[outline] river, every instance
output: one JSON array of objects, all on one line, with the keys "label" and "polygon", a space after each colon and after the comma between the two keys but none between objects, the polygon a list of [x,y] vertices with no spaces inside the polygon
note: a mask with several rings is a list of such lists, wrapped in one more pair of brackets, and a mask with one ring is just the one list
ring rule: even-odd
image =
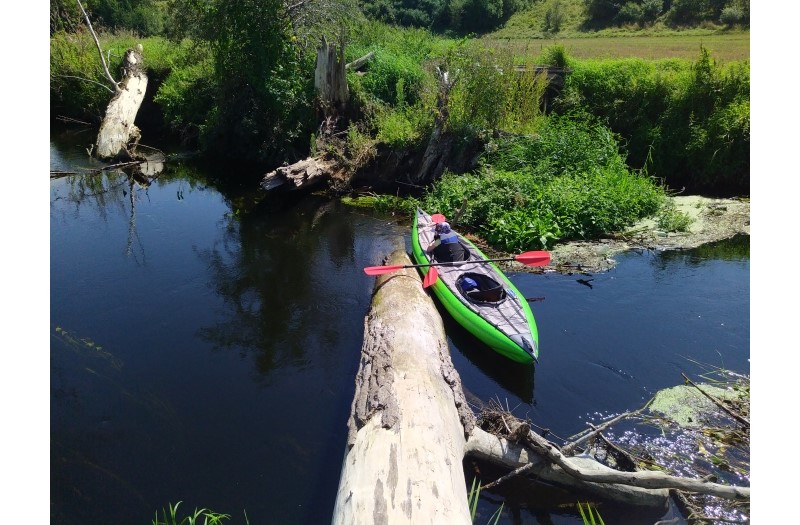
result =
[{"label": "river", "polygon": [[[174,159],[151,185],[142,187],[120,172],[52,178],[50,185],[50,501],[51,524],[150,524],[156,513],[180,501],[179,516],[202,507],[231,515],[231,523],[317,524],[330,522],[337,487],[366,314],[374,280],[361,269],[381,262],[397,243],[408,243],[409,221],[355,208],[316,195],[276,197],[252,206],[256,186],[222,184],[223,174],[215,168]],[[681,371],[694,378],[715,366],[749,374],[750,240],[745,237],[711,248],[682,252],[633,252],[620,256],[618,267],[604,274],[582,275],[511,273],[509,277],[532,304],[540,335],[540,359],[536,367],[516,365],[492,353],[445,318],[453,361],[470,399],[478,403],[495,399],[562,438],[575,434],[600,417],[638,408],[658,390],[682,383]],[[521,503],[507,501],[502,523],[582,523],[576,513],[545,497]],[[50,170],[79,171],[90,165],[84,151],[93,138],[84,132],[51,135]],[[503,500],[488,493],[481,501],[482,514],[490,514]],[[624,522],[611,507],[602,515],[607,524]]]}]

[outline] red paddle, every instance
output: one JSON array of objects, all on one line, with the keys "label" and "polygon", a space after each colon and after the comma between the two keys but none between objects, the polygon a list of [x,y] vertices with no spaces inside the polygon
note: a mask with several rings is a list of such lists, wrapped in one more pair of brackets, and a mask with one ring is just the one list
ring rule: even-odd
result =
[{"label": "red paddle", "polygon": [[431,266],[423,281],[423,288],[427,288],[433,285],[438,279],[438,272],[435,266]]},{"label": "red paddle", "polygon": [[[550,261],[551,257],[549,252],[543,251],[529,251],[520,254],[514,257],[493,259],[472,260],[452,262],[403,265],[389,265],[366,267],[363,271],[369,276],[380,275],[406,268],[431,267],[432,272],[435,266],[459,266],[465,264],[479,264],[492,262],[516,261],[529,266],[546,266]],[[430,276],[430,271],[426,277]]]}]

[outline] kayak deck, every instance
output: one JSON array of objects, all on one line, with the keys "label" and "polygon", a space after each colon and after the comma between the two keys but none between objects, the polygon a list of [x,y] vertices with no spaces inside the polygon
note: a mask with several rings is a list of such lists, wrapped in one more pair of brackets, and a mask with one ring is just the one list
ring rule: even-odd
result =
[{"label": "kayak deck", "polygon": [[[538,358],[538,333],[531,309],[526,300],[500,269],[491,262],[484,262],[488,258],[468,240],[456,232],[459,241],[468,254],[468,260],[441,264],[424,250],[434,239],[434,224],[430,215],[422,210],[417,210],[412,229],[412,256],[417,264],[437,263],[438,280],[431,286],[434,293],[455,320],[480,340],[499,353],[517,362],[530,363]],[[467,276],[478,284],[478,289],[465,290],[464,280]],[[421,267],[420,271],[425,275],[430,271],[430,267]]]}]

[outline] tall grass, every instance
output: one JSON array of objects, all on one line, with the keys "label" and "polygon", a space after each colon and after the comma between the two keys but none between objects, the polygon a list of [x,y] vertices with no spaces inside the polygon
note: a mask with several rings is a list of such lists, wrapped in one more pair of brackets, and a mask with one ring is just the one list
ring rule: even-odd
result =
[{"label": "tall grass", "polygon": [[157,511],[152,525],[201,525],[220,525],[225,521],[230,519],[230,515],[218,513],[212,511],[205,508],[199,509],[195,508],[193,512],[181,518],[178,513],[178,508],[181,503],[180,501],[174,505],[168,504],[168,509],[162,509],[162,514],[160,519]]},{"label": "tall grass", "polygon": [[564,113],[580,108],[601,118],[623,139],[629,163],[635,167],[647,167],[652,175],[663,178],[676,190],[684,186],[693,193],[749,194],[750,94],[749,61],[721,65],[716,63],[705,48],[701,48],[697,61],[680,60],[648,61],[638,59],[577,61],[572,65],[573,71],[567,78],[565,89],[554,107]]}]

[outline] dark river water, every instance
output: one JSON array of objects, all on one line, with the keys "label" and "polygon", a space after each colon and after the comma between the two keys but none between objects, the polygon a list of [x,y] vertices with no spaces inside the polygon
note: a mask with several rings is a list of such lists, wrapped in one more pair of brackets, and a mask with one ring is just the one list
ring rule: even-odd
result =
[{"label": "dark river water", "polygon": [[[366,313],[374,280],[361,271],[408,241],[410,221],[380,215],[313,196],[274,199],[255,208],[250,205],[254,187],[220,188],[211,170],[175,160],[146,188],[119,172],[61,177],[50,182],[50,504],[51,524],[151,524],[156,512],[180,501],[181,514],[203,507],[230,514],[232,524],[329,524],[340,472]],[[531,302],[540,333],[540,360],[534,369],[499,358],[445,318],[453,360],[471,401],[499,400],[518,414],[564,438],[585,429],[587,421],[638,408],[658,390],[682,383],[681,371],[692,377],[716,366],[749,374],[750,286],[749,238],[699,250],[661,254],[645,252],[622,255],[615,270],[593,276],[511,273],[509,277]],[[501,523],[582,523],[573,509],[546,502],[506,506]],[[89,134],[51,136],[51,170],[74,171],[90,166],[84,149],[93,141]],[[602,515],[606,523],[652,523],[660,516],[626,517],[609,509]],[[485,493],[482,515],[489,515],[503,500]]]}]

